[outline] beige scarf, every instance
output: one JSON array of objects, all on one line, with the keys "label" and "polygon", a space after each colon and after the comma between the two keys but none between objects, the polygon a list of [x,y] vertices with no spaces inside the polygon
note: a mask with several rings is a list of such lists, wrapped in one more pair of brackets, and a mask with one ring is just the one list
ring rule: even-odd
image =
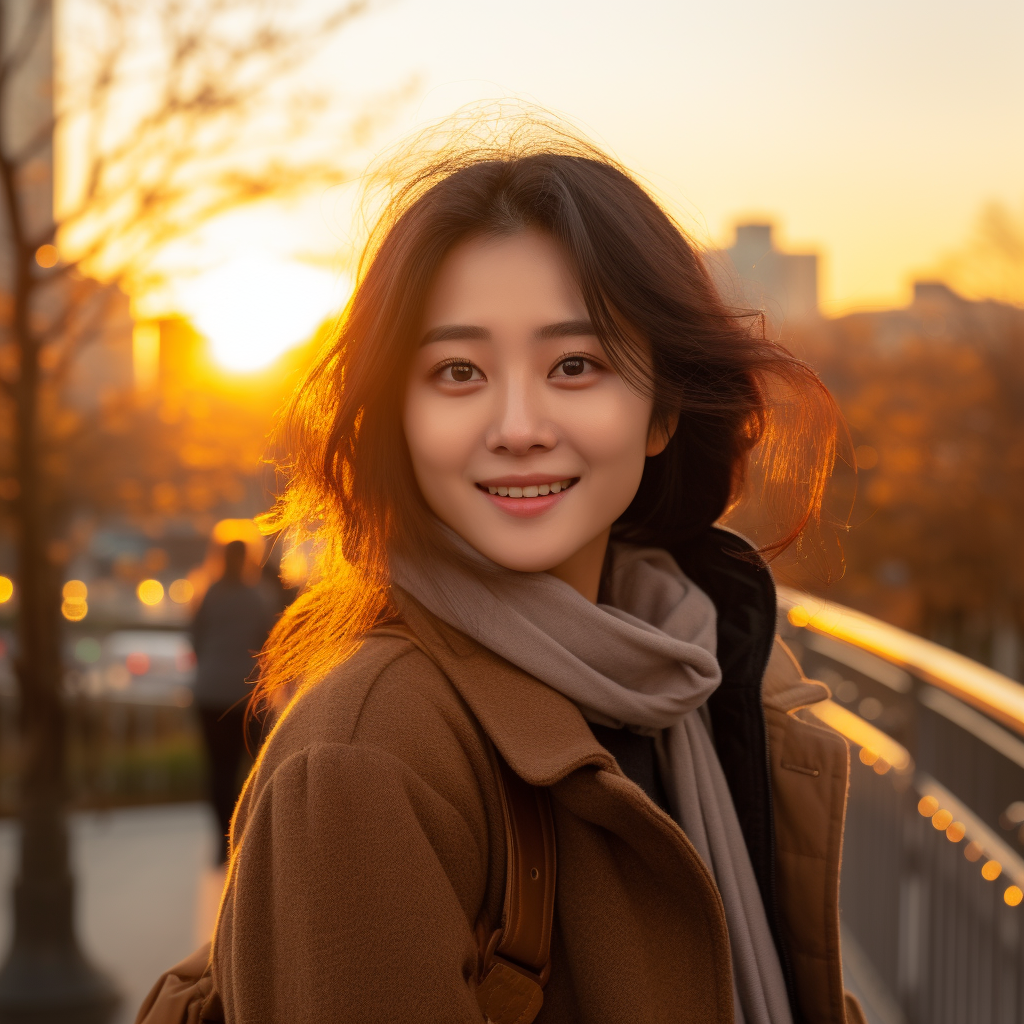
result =
[{"label": "beige scarf", "polygon": [[709,597],[686,578],[670,555],[662,550],[613,544],[610,576],[606,584],[609,604],[592,604],[569,585],[546,573],[520,573],[498,567],[446,528],[447,535],[469,560],[466,566],[452,560],[429,564],[392,555],[392,577],[436,616],[571,699],[590,721],[661,736],[662,776],[674,815],[714,876],[725,906],[733,964],[736,1024],[793,1024],[785,984],[756,880],[728,786],[708,731],[699,711],[722,680],[716,656],[716,611]]}]

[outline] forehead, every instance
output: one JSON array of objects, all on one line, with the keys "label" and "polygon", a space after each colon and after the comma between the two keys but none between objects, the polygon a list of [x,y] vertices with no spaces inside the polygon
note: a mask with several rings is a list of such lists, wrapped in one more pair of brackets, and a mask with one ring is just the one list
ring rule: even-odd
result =
[{"label": "forehead", "polygon": [[427,296],[424,319],[426,328],[453,322],[487,325],[495,320],[552,320],[585,316],[586,310],[575,275],[557,243],[547,233],[534,229],[526,229],[513,235],[474,237],[459,243],[447,255],[438,270]]}]

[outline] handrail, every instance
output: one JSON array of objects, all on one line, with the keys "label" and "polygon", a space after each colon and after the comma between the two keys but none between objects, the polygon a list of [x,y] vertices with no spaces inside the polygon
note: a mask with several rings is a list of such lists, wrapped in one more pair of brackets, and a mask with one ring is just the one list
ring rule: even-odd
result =
[{"label": "handrail", "polygon": [[779,601],[792,625],[853,644],[913,673],[988,715],[1019,735],[1024,737],[1024,685],[949,649],[847,607],[787,587],[779,586]]}]

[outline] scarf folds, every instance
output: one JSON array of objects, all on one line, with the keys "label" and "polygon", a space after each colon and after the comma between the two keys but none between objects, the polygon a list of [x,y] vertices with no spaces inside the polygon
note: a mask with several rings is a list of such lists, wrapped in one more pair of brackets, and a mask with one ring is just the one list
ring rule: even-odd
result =
[{"label": "scarf folds", "polygon": [[724,903],[732,956],[736,1024],[793,1024],[785,983],[754,873],[727,783],[701,710],[722,679],[716,656],[716,610],[710,598],[687,578],[666,551],[613,543],[606,592],[608,603],[594,605],[569,585],[547,573],[522,573],[498,567],[445,527],[445,532],[466,558],[465,564],[450,560],[428,564],[391,553],[392,578],[437,617],[572,700],[589,721],[657,736],[663,781],[675,817],[713,875]]}]

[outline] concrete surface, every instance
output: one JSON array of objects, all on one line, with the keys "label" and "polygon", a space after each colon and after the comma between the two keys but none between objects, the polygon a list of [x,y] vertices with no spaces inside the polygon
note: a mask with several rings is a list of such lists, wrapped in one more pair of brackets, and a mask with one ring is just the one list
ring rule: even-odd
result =
[{"label": "concrete surface", "polygon": [[[131,1024],[142,999],[161,972],[192,952],[212,927],[224,875],[213,867],[216,825],[207,804],[179,804],[73,815],[71,821],[72,856],[77,884],[77,917],[80,941],[88,957],[114,979],[124,998],[116,1024]],[[10,886],[17,867],[17,825],[8,820],[0,822],[0,948],[6,955],[11,933]]]}]

